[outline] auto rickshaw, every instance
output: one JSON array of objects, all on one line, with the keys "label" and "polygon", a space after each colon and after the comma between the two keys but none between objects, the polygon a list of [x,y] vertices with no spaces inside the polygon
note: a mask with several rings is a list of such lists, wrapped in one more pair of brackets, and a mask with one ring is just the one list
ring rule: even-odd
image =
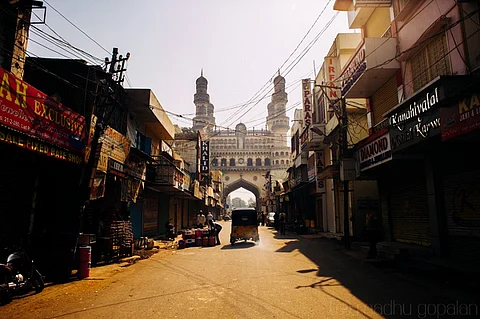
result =
[{"label": "auto rickshaw", "polygon": [[244,240],[246,241],[251,239],[257,243],[260,241],[258,230],[257,213],[255,209],[251,208],[239,208],[233,210],[231,215],[232,219],[231,226],[230,242],[233,246],[237,240]]}]

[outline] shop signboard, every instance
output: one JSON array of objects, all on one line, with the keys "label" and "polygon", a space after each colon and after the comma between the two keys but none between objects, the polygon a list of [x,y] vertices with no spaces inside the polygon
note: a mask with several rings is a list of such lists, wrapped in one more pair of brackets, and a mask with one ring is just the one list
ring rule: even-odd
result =
[{"label": "shop signboard", "polygon": [[146,177],[146,163],[144,159],[132,152],[130,152],[126,160],[124,167],[124,171],[127,177],[122,180],[123,185],[122,190],[122,201],[131,201],[135,203],[137,199],[144,184]]},{"label": "shop signboard", "polygon": [[307,127],[311,125],[312,123],[312,97],[311,86],[311,82],[310,78],[306,79],[302,79],[302,99],[303,103],[304,119],[304,125]]},{"label": "shop signboard", "polygon": [[308,158],[307,167],[307,173],[308,181],[314,181],[315,179],[315,156],[312,152],[312,155]]},{"label": "shop signboard", "polygon": [[389,115],[389,130],[391,141],[391,150],[395,152],[434,136],[440,134],[440,109],[438,104],[442,102],[445,97],[444,91],[441,86],[430,86],[409,100],[403,103],[402,107],[397,109]]},{"label": "shop signboard", "polygon": [[326,86],[331,88],[325,88],[328,100],[335,100],[341,98],[341,92],[339,88],[338,90],[339,85],[334,82],[339,78],[340,72],[340,62],[338,57],[326,57],[324,60],[325,69],[326,77]]},{"label": "shop signboard", "polygon": [[174,167],[173,182],[173,187],[174,187],[180,190],[183,190],[184,176],[183,172],[177,169],[179,168]]},{"label": "shop signboard", "polygon": [[145,200],[143,212],[143,231],[146,232],[152,232],[157,231],[158,227],[158,202],[157,198],[148,198],[148,196]]},{"label": "shop signboard", "polygon": [[[126,137],[112,128],[111,127],[107,127],[101,137],[99,138],[97,147],[96,156],[97,163],[96,166],[97,171],[104,172],[115,173],[115,169],[110,170],[110,159],[117,163],[121,163],[122,167],[126,160],[129,155],[130,149],[130,140]],[[92,123],[97,120],[94,115],[92,118]],[[89,152],[87,149],[87,153]]]},{"label": "shop signboard", "polygon": [[371,142],[365,146],[360,148],[358,154],[359,161],[360,165],[360,170],[363,171],[389,161],[392,159],[391,144],[390,137],[389,133],[386,133]]},{"label": "shop signboard", "polygon": [[323,151],[317,151],[319,152],[315,152],[315,159],[316,179],[316,192],[319,193],[324,193],[326,192],[325,183],[325,179],[320,177],[320,173],[324,168],[324,155]]},{"label": "shop signboard", "polygon": [[480,91],[468,95],[464,98],[459,100],[453,107],[445,107],[440,109],[441,125],[441,132],[442,140],[447,140],[456,137],[474,130],[480,127]]},{"label": "shop signboard", "polygon": [[199,181],[198,180],[194,180],[193,193],[194,197],[199,198],[197,199],[201,199],[203,198],[203,194],[201,190]]},{"label": "shop signboard", "polygon": [[45,143],[38,139],[33,138],[23,134],[5,128],[0,125],[0,141],[10,144],[51,157],[69,162],[76,164],[81,164],[83,161],[83,156],[78,155],[55,146]]},{"label": "shop signboard", "polygon": [[125,177],[124,168],[123,164],[111,158],[109,158],[108,163],[108,173],[115,175],[119,177]]},{"label": "shop signboard", "polygon": [[130,153],[125,163],[125,173],[132,177],[133,177],[140,180],[145,180],[146,170],[146,164],[145,160],[144,160],[138,156],[132,153]]},{"label": "shop signboard", "polygon": [[191,178],[189,174],[184,172],[183,181],[182,187],[184,191],[189,191],[190,189],[191,182]]},{"label": "shop signboard", "polygon": [[309,128],[307,127],[306,126],[300,136],[300,149],[303,151],[306,147],[309,142],[310,142],[309,137]]},{"label": "shop signboard", "polygon": [[200,144],[201,149],[200,150],[200,173],[203,174],[208,174],[209,172],[210,163],[209,156],[209,141],[201,141]]},{"label": "shop signboard", "polygon": [[99,143],[102,143],[102,147],[101,152],[108,155],[108,157],[113,159],[123,164],[128,156],[130,149],[130,142],[128,138],[117,131],[110,127],[107,127],[104,131],[103,135],[99,139]]},{"label": "shop signboard", "polygon": [[342,75],[341,85],[342,89],[341,91],[342,95],[346,95],[352,86],[364,72],[366,69],[366,65],[365,56],[366,58],[365,49],[364,45],[356,54],[351,60],[350,64],[346,68]]},{"label": "shop signboard", "polygon": [[85,117],[69,109],[35,88],[0,67],[0,124],[26,134],[30,136],[58,147],[80,154],[84,152],[85,126]]}]

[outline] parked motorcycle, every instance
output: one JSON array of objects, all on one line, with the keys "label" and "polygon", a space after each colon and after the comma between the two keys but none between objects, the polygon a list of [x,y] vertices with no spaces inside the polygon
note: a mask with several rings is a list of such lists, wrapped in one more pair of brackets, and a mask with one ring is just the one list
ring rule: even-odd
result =
[{"label": "parked motorcycle", "polygon": [[6,264],[0,264],[0,304],[6,303],[11,299],[12,295],[19,294],[25,294],[33,289],[38,293],[44,289],[44,279],[40,272],[35,268],[33,260],[30,260],[26,253],[21,250],[19,250],[12,253],[8,256]]}]

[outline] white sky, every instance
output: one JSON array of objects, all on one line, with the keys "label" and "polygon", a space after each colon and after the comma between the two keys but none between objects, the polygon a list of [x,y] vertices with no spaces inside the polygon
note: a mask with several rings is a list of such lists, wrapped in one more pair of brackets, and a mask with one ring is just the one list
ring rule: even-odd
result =
[{"label": "white sky", "polygon": [[[333,9],[334,1],[322,0],[185,0],[181,1],[153,0],[125,1],[71,0],[48,0],[43,2],[47,8],[46,25],[35,25],[43,31],[57,37],[48,27],[74,46],[83,50],[102,60],[111,56],[112,47],[118,47],[121,54],[131,53],[127,73],[129,81],[124,83],[124,87],[139,87],[152,89],[165,110],[181,115],[183,119],[169,114],[172,122],[181,126],[191,126],[191,121],[185,119],[194,117],[193,95],[195,91],[195,80],[199,77],[201,68],[209,82],[208,92],[215,107],[216,125],[233,128],[242,120],[248,127],[265,128],[266,108],[272,92],[266,91],[259,97],[268,96],[249,110],[252,105],[239,107],[245,115],[224,121],[237,110],[230,107],[247,102],[273,77],[284,62],[292,53],[325,7],[325,11],[298,49],[280,70],[286,81],[287,87],[303,78],[314,77],[313,66],[315,61],[317,72],[337,33],[349,32],[346,14],[342,11],[314,45],[293,68],[287,66],[302,54],[302,50],[324,29],[327,23],[336,13]],[[30,40],[28,47],[30,55],[45,57],[60,57],[57,53],[51,52]],[[298,83],[287,89],[289,101],[287,109],[302,98]],[[37,31],[30,34],[31,39],[71,57],[68,53],[41,38]],[[54,9],[57,10],[107,50],[100,47],[61,17]],[[236,196],[247,200],[252,196],[239,192]],[[292,120],[294,109],[286,113]],[[273,89],[271,82],[267,89]]]}]

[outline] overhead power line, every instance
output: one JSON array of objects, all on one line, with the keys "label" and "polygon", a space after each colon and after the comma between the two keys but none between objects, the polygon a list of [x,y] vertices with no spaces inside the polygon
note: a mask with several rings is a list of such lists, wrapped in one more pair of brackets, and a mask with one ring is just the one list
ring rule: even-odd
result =
[{"label": "overhead power line", "polygon": [[76,24],[71,21],[58,10],[54,7],[48,2],[44,0],[45,3],[49,6],[63,18],[73,26],[79,31],[83,34],[93,42],[102,49],[108,54],[110,54],[110,52],[104,47],[90,36],[76,25]]}]

